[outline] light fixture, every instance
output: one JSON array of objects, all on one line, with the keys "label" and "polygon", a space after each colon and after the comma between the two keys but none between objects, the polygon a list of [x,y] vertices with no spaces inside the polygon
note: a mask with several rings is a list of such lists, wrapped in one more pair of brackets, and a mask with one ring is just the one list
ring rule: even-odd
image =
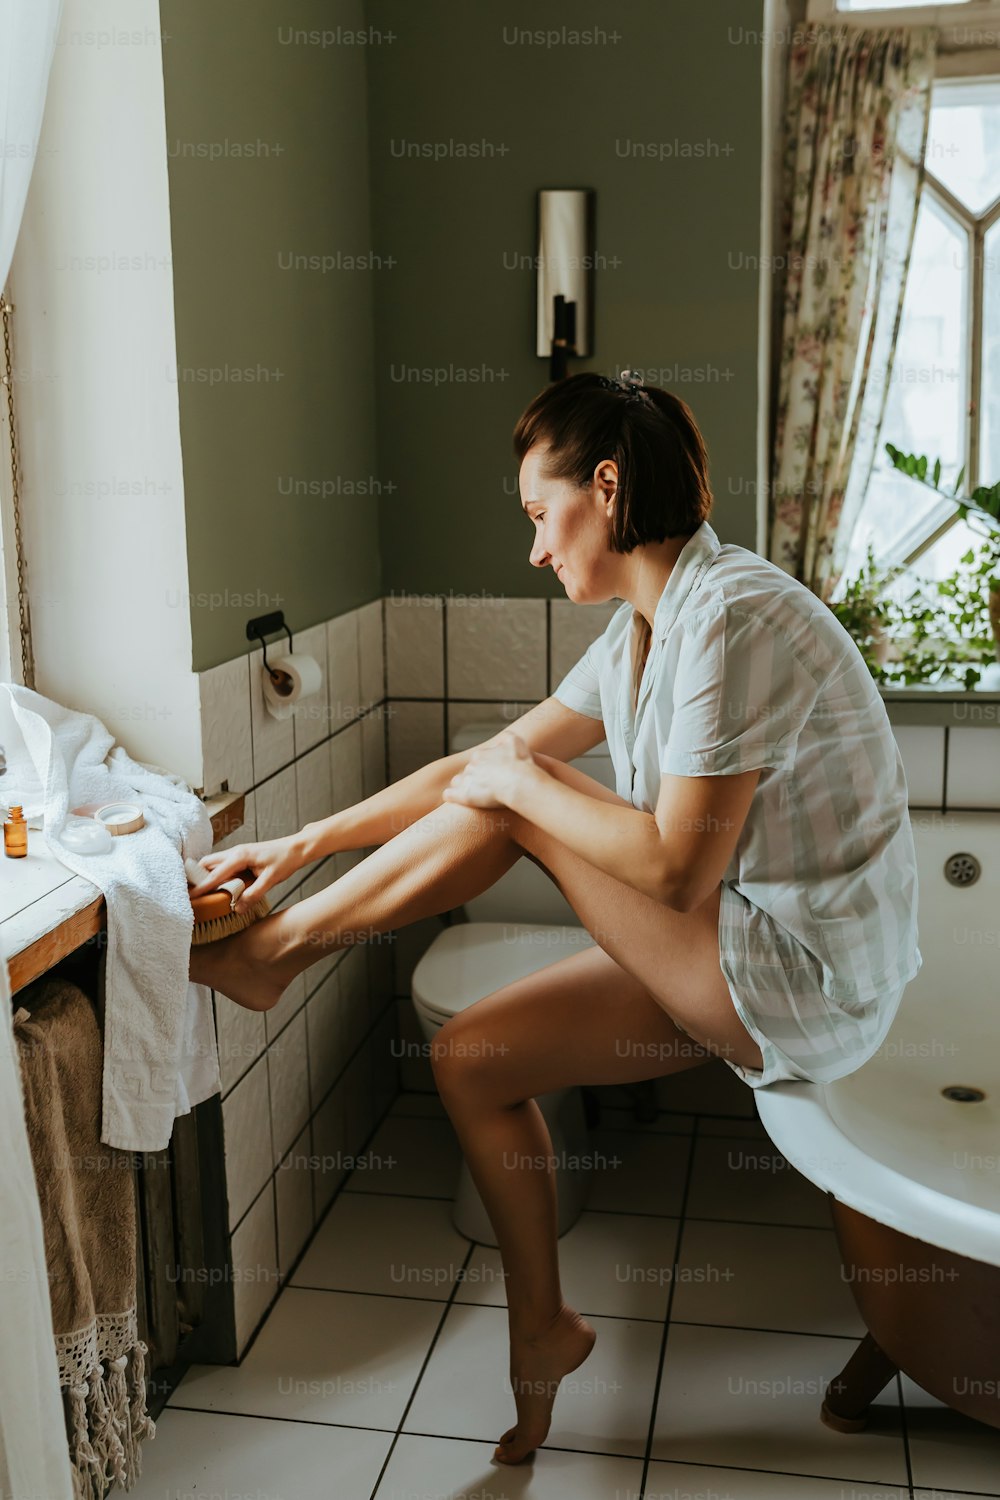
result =
[{"label": "light fixture", "polygon": [[587,189],[551,189],[538,192],[537,326],[536,355],[550,359],[550,381],[565,377],[568,356],[583,357],[591,353],[593,325],[593,257],[595,193]]}]

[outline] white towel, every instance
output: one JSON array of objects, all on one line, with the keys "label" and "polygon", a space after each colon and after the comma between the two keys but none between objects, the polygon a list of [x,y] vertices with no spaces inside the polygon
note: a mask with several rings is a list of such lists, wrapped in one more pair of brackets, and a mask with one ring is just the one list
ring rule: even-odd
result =
[{"label": "white towel", "polygon": [[[0,683],[6,689],[29,758],[40,783],[44,812],[43,836],[55,858],[102,890],[107,905],[107,952],[105,973],[104,1060],[101,1142],[124,1151],[158,1151],[169,1143],[174,1119],[222,1088],[209,989],[188,980],[193,919],[183,858],[200,859],[213,845],[209,812],[179,775],[133,760],[95,716],[70,710],[22,686]],[[116,837],[106,855],[84,855],[63,846],[58,837],[70,808],[87,802],[137,801],[143,809],[147,825],[135,833]],[[8,749],[11,781],[18,782],[17,748]]]}]

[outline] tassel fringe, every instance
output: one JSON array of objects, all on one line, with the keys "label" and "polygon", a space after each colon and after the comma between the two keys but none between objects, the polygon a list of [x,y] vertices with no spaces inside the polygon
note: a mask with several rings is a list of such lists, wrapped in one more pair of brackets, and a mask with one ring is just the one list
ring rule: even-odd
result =
[{"label": "tassel fringe", "polygon": [[97,1364],[83,1381],[66,1387],[72,1477],[74,1500],[104,1500],[108,1490],[116,1486],[130,1491],[141,1473],[141,1443],[155,1435],[155,1424],[146,1412],[145,1363],[148,1347],[139,1339],[128,1353]]}]

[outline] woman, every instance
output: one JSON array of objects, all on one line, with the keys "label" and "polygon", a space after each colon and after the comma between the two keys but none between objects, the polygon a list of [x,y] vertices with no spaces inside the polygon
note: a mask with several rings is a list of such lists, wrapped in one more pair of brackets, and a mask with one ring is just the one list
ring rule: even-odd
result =
[{"label": "woman", "polygon": [[[515,1464],[546,1438],[558,1382],[589,1355],[595,1331],[560,1295],[550,1139],[535,1098],[568,1085],[623,1083],[696,1066],[718,1055],[752,1088],[787,1079],[828,1080],[852,1072],[877,1049],[920,962],[916,929],[916,872],[903,769],[881,700],[857,647],[825,605],[782,570],[741,546],[721,545],[707,519],[712,503],[705,446],[688,406],[664,390],[583,373],[548,386],[526,409],[514,431],[522,504],[534,530],[530,562],[553,570],[574,603],[623,600],[606,629],[548,698],[483,746],[433,762],[356,806],[290,837],[205,858],[215,881],[249,866],[257,877],[242,899],[249,903],[302,865],[339,849],[382,845],[327,889],[225,941],[193,950],[191,974],[251,1008],[268,1008],[297,973],[360,929],[383,931],[456,907],[492,883],[525,853],[558,883],[597,944],[504,987],[444,1025],[432,1050],[437,1084],[497,1234],[506,1276],[516,1423],[501,1439],[494,1457]],[[616,794],[566,764],[606,736],[616,771]]]}]

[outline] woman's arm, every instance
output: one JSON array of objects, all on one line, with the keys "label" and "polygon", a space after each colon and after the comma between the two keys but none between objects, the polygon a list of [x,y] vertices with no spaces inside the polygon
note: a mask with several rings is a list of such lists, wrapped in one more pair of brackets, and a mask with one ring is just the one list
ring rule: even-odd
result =
[{"label": "woman's arm", "polygon": [[[467,765],[472,749],[437,759],[351,807],[305,827],[294,837],[300,866],[339,851],[382,844],[441,804],[443,788]],[[552,696],[532,707],[486,742],[494,744],[514,733],[545,760],[570,761],[604,739],[604,723],[574,711]]]},{"label": "woman's arm", "polygon": [[464,766],[471,751],[462,751],[435,760],[352,806],[316,822],[307,824],[298,833],[291,836],[300,857],[299,864],[304,865],[336,852],[383,844],[441,803],[441,791]]}]

